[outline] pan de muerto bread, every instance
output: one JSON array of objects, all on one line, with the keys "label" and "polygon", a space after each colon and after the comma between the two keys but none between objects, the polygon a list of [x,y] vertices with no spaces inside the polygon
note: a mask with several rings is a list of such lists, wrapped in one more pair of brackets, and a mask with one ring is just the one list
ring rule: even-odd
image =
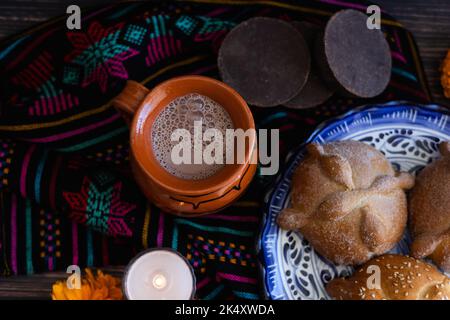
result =
[{"label": "pan de muerto bread", "polygon": [[441,157],[433,162],[422,170],[417,178],[417,183],[410,195],[410,229],[414,240],[411,246],[411,254],[417,258],[429,257],[441,268],[446,272],[450,272],[450,142],[445,142],[440,144]]},{"label": "pan de muerto bread", "polygon": [[371,146],[355,141],[340,141],[323,145],[311,144],[307,146],[308,153],[296,171],[292,180],[291,208],[282,210],[277,222],[281,228],[289,230],[299,230],[312,245],[317,252],[335,263],[351,265],[364,263],[374,256],[387,252],[400,240],[405,229],[407,217],[407,202],[404,190],[413,187],[414,177],[407,173],[396,173],[384,155]]},{"label": "pan de muerto bread", "polygon": [[405,256],[388,254],[373,259],[366,263],[361,267],[349,278],[340,278],[334,279],[327,284],[326,289],[329,294],[334,298],[340,300],[446,300],[450,299],[450,278],[439,272],[437,268],[420,260]]}]

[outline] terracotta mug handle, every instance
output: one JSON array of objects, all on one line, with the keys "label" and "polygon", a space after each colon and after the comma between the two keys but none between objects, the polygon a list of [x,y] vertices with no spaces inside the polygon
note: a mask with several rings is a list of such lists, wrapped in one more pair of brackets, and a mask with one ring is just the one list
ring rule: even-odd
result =
[{"label": "terracotta mug handle", "polygon": [[148,94],[151,91],[138,82],[132,80],[128,80],[124,88],[121,93],[112,100],[112,105],[121,112],[127,123],[130,124],[132,119],[135,112],[141,104],[141,103]]}]

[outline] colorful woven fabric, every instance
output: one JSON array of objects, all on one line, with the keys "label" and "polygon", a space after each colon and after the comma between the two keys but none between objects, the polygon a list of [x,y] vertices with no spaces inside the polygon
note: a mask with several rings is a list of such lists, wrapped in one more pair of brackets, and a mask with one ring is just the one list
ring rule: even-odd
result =
[{"label": "colorful woven fabric", "polygon": [[[82,11],[82,31],[67,31],[64,16],[3,42],[0,49],[0,215],[0,274],[5,275],[61,270],[72,264],[83,266],[99,266],[111,264],[125,264],[142,248],[162,246],[175,248],[189,259],[197,275],[197,297],[207,299],[235,297],[253,299],[261,296],[255,245],[259,230],[264,193],[274,177],[256,177],[248,192],[241,200],[222,212],[194,219],[185,219],[161,213],[156,207],[149,205],[132,180],[128,160],[128,128],[109,101],[123,89],[126,79],[134,79],[151,88],[165,79],[184,74],[200,74],[219,78],[216,62],[218,48],[227,32],[238,23],[254,16],[269,16],[287,20],[305,20],[323,26],[333,13],[343,8],[365,10],[366,5],[345,1],[261,1],[193,0],[195,1],[126,3]],[[374,100],[352,100],[335,97],[317,109],[295,111],[284,108],[252,108],[258,128],[280,128],[280,159],[307,137],[318,123],[360,104],[398,99],[428,102],[430,97],[413,37],[396,21],[383,12],[382,28],[391,47],[393,60],[392,79],[387,90]]]}]

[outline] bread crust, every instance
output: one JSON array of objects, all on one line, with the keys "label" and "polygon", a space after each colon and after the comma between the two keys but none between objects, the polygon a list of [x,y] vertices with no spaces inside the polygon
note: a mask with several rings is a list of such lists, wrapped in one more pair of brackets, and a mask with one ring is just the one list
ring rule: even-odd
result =
[{"label": "bread crust", "polygon": [[442,269],[447,272],[450,272],[450,142],[444,142],[440,144],[441,157],[430,164],[421,171],[417,178],[417,182],[411,193],[409,198],[410,218],[410,229],[414,240],[411,246],[411,253],[414,257],[419,258],[429,257]]},{"label": "bread crust", "polygon": [[334,279],[326,285],[326,290],[332,298],[340,300],[449,300],[450,296],[450,279],[439,271],[436,267],[421,260],[406,256],[386,254],[373,259],[369,261],[359,268],[353,275],[348,278],[340,278]]},{"label": "bread crust", "polygon": [[415,179],[408,173],[397,174],[382,153],[370,146],[358,141],[340,141],[323,145],[311,144],[307,146],[309,152],[294,174],[292,182],[291,208],[283,210],[277,220],[280,227],[290,230],[299,230],[312,245],[317,252],[337,264],[356,265],[367,261],[373,256],[388,252],[401,238],[407,222],[407,201],[404,190],[412,187]]}]

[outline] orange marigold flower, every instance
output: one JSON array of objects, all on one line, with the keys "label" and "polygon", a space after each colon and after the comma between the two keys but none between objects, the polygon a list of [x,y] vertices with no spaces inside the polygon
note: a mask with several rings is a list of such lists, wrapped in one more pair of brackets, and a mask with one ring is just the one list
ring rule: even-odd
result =
[{"label": "orange marigold flower", "polygon": [[120,285],[120,280],[117,278],[107,274],[104,274],[101,270],[97,270],[96,277],[90,269],[85,269],[86,276],[81,279],[81,288],[78,289],[68,288],[66,281],[57,281],[52,287],[52,299],[55,300],[119,300],[123,299],[123,294]]},{"label": "orange marigold flower", "polygon": [[447,55],[441,66],[441,84],[444,90],[444,93],[445,97],[450,98],[450,50],[448,50]]}]

